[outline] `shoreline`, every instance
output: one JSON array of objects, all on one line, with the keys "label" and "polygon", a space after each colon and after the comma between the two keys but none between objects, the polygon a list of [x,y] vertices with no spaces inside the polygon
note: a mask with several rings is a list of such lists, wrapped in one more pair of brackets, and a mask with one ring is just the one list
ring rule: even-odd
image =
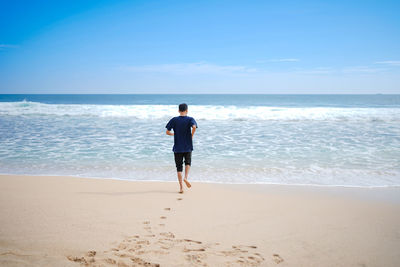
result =
[{"label": "shoreline", "polygon": [[140,266],[146,263],[181,266],[194,265],[223,266],[229,264],[234,266],[399,266],[400,259],[400,188],[369,188],[256,184],[231,184],[192,182],[192,189],[185,188],[185,194],[178,194],[178,182],[155,182],[94,178],[52,176],[0,175],[0,210],[2,215],[0,219],[0,264],[7,266],[77,266],[81,264],[113,266],[126,264]]},{"label": "shoreline", "polygon": [[[253,185],[258,186],[256,185],[267,186],[287,186],[310,187],[320,187],[322,188],[327,187],[350,188],[372,189],[379,188],[400,188],[400,184],[398,185],[378,185],[380,186],[373,185],[369,186],[365,185],[341,185],[319,184],[294,184],[272,183],[241,183],[223,182],[209,181],[205,181],[191,180],[197,183],[211,184],[234,185]],[[0,173],[0,177],[3,176],[21,176],[44,177],[62,177],[77,178],[88,179],[111,180],[121,181],[136,182],[159,182],[174,183],[179,181],[177,180],[133,180],[126,178],[104,177],[96,177],[86,176],[70,175],[48,174],[24,174],[4,173]]]}]

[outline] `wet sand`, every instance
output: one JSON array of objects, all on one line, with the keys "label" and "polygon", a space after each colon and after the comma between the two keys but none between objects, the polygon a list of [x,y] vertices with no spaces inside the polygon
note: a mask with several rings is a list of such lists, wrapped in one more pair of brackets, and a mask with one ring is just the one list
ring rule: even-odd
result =
[{"label": "wet sand", "polygon": [[292,266],[400,266],[400,188],[360,188],[266,185],[228,185],[192,182],[192,189],[185,188],[185,194],[178,194],[178,182],[139,182],[84,178],[0,175],[0,266],[77,266],[84,264],[91,266]]}]

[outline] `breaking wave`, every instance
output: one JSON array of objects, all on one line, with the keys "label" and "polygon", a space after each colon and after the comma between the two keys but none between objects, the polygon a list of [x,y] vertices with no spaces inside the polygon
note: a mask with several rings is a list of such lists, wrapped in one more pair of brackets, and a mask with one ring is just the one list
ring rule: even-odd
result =
[{"label": "breaking wave", "polygon": [[[400,121],[400,108],[350,108],[328,107],[289,107],[255,106],[211,105],[191,105],[189,108],[189,114],[199,120],[257,120],[301,121],[305,120],[326,121]],[[178,115],[176,105],[106,105],[84,104],[48,104],[37,102],[21,101],[19,102],[0,102],[0,115],[21,116],[37,115],[62,116],[106,117],[116,117],[151,120],[152,119],[166,119]]]}]

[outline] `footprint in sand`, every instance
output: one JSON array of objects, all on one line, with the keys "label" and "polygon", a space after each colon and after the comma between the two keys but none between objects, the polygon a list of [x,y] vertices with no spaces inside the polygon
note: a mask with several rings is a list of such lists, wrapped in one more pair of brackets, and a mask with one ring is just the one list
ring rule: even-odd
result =
[{"label": "footprint in sand", "polygon": [[170,208],[164,208],[164,210],[169,211],[172,209]]},{"label": "footprint in sand", "polygon": [[177,198],[177,200],[182,200],[184,198]]},{"label": "footprint in sand", "polygon": [[85,263],[83,264],[87,263],[86,259],[83,257],[79,257],[67,256],[67,259],[71,261],[76,262]]},{"label": "footprint in sand", "polygon": [[273,260],[278,264],[284,261],[280,256],[279,254],[273,254]]},{"label": "footprint in sand", "polygon": [[106,263],[112,264],[116,264],[117,263],[116,260],[115,260],[111,258],[108,258],[104,260]]},{"label": "footprint in sand", "polygon": [[143,224],[147,225],[143,227],[148,233],[152,233],[151,228],[151,226],[149,226],[150,222],[151,221],[144,221]]},{"label": "footprint in sand", "polygon": [[187,252],[198,251],[205,251],[205,248],[191,249],[184,247],[183,252]]},{"label": "footprint in sand", "polygon": [[193,264],[198,265],[200,264],[204,266],[208,266],[205,264],[203,264],[202,259],[206,256],[202,255],[186,255],[185,259],[189,262],[191,262]]},{"label": "footprint in sand", "polygon": [[187,242],[191,242],[199,244],[203,244],[202,243],[201,241],[197,241],[188,239],[182,239]]},{"label": "footprint in sand", "polygon": [[[149,258],[160,259],[166,255],[180,251],[185,254],[183,265],[188,264],[207,266],[207,255],[211,255],[223,257],[224,265],[258,266],[265,260],[259,253],[249,253],[248,250],[255,250],[256,246],[235,245],[223,251],[218,250],[219,243],[203,243],[205,242],[189,239],[176,239],[172,232],[161,232],[157,236],[150,238],[143,236],[141,238],[137,235],[126,238],[123,242],[119,244],[118,248],[109,250],[99,254],[94,251],[89,251],[82,257],[75,257],[69,256],[68,259],[86,266],[95,266],[105,264],[123,266],[156,266],[160,266],[160,264],[147,261],[145,258]],[[278,263],[284,260],[277,254],[273,254],[275,262]],[[145,256],[143,259],[141,255]]]},{"label": "footprint in sand", "polygon": [[150,244],[149,240],[140,240],[135,243],[139,244],[148,245]]},{"label": "footprint in sand", "polygon": [[87,254],[88,257],[94,257],[96,255],[96,251],[88,251]]},{"label": "footprint in sand", "polygon": [[[142,236],[136,235],[126,237],[123,241],[113,248],[108,251],[97,253],[93,250],[88,252],[81,257],[67,256],[68,259],[86,266],[108,265],[129,266],[160,266],[160,264],[147,261],[146,258],[161,259],[166,255],[172,255],[175,253],[185,253],[183,265],[188,264],[199,266],[207,266],[207,261],[208,255],[216,256],[221,258],[227,266],[235,265],[246,266],[258,266],[265,260],[260,253],[256,253],[258,246],[250,245],[233,245],[231,248],[223,246],[227,249],[220,247],[220,243],[210,243],[189,239],[177,239],[172,232],[168,232],[165,224],[159,223],[158,225],[163,227],[164,231],[155,227],[152,232],[151,221],[143,221],[143,228],[147,230],[147,234]],[[273,259],[277,265],[284,261],[278,254],[273,254]],[[167,216],[160,216],[160,219],[166,220]],[[168,212],[172,208],[163,208]],[[182,201],[182,198],[177,199]]]},{"label": "footprint in sand", "polygon": [[175,235],[171,232],[163,232],[158,235],[163,236],[169,238],[175,238]]},{"label": "footprint in sand", "polygon": [[248,252],[248,250],[244,250],[243,248],[246,248],[257,249],[257,246],[250,245],[250,246],[241,245],[235,246],[233,244],[232,248],[238,251],[243,252]]},{"label": "footprint in sand", "polygon": [[159,267],[160,265],[160,264],[148,262],[138,257],[131,257],[131,261],[136,264],[140,266],[144,266]]},{"label": "footprint in sand", "polygon": [[118,248],[119,250],[123,250],[127,248],[127,244],[122,243],[120,244],[119,244]]}]

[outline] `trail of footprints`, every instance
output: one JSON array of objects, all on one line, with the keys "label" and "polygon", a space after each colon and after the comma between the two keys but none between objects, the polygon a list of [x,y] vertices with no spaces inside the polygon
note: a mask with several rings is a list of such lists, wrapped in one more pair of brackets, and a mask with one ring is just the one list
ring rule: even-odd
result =
[{"label": "trail of footprints", "polygon": [[[143,221],[143,228],[147,234],[130,236],[124,239],[121,243],[107,251],[100,253],[93,251],[89,251],[83,256],[79,257],[71,256],[66,256],[70,261],[77,262],[84,266],[110,266],[114,265],[119,267],[132,266],[143,266],[156,267],[161,265],[154,260],[172,253],[184,254],[186,263],[183,265],[200,266],[208,266],[207,259],[211,257],[217,257],[222,265],[227,266],[259,266],[265,259],[257,250],[256,246],[233,245],[231,248],[225,248],[219,243],[206,243],[196,240],[176,238],[172,232],[164,231],[165,227],[166,216],[159,216],[163,222],[158,224],[158,227],[153,227],[159,231],[154,232],[150,221]],[[284,261],[278,254],[272,254],[272,260],[277,264]],[[171,211],[171,208],[164,208],[165,211]],[[176,200],[182,200],[181,197]],[[151,261],[145,259],[152,259]]]}]

